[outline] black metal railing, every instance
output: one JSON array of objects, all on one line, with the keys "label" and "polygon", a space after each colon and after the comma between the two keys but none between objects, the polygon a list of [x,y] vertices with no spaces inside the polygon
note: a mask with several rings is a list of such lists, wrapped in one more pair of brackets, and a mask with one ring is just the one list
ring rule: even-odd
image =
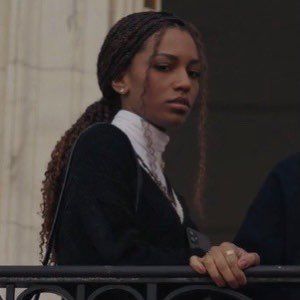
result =
[{"label": "black metal railing", "polygon": [[[162,299],[166,300],[177,299],[202,299],[206,295],[213,297],[218,296],[222,299],[251,299],[240,290],[232,290],[228,288],[217,288],[207,276],[200,276],[189,267],[181,266],[124,266],[120,267],[114,266],[49,266],[45,267],[37,266],[0,266],[0,286],[4,299],[11,300],[31,299],[35,293],[49,293],[56,294],[66,299],[100,299],[106,295],[108,299],[118,299],[110,297],[110,293],[118,293],[120,300],[125,299],[151,300]],[[281,286],[295,288],[300,286],[300,266],[258,266],[246,270],[248,286],[258,290],[266,286],[272,290]],[[17,293],[18,288],[23,288],[22,293]]]}]

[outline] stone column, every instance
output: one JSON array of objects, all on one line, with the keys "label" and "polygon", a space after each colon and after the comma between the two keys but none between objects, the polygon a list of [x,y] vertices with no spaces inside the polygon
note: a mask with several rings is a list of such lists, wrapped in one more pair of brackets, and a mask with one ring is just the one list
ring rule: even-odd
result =
[{"label": "stone column", "polygon": [[134,12],[144,10],[144,0],[53,0],[49,1],[31,0],[0,0],[0,196],[0,265],[9,264],[38,264],[40,217],[38,213],[41,200],[40,190],[44,172],[52,150],[56,142],[64,132],[84,110],[86,106],[101,97],[97,84],[96,73],[96,59],[102,42],[110,26],[121,16]]}]

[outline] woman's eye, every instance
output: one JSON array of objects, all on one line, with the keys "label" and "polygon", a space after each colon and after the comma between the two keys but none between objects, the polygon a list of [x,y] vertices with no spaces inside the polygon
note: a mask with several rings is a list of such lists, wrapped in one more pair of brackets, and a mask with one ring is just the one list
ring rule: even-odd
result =
[{"label": "woman's eye", "polygon": [[155,68],[159,71],[169,71],[170,69],[171,68],[167,65],[156,65]]},{"label": "woman's eye", "polygon": [[195,78],[200,78],[201,76],[201,72],[193,71],[189,71],[189,73],[190,77]]}]

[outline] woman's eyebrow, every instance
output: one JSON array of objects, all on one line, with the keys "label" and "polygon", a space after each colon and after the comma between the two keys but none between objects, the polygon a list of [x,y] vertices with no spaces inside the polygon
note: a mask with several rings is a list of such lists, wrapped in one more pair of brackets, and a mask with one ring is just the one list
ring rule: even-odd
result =
[{"label": "woman's eyebrow", "polygon": [[[170,60],[177,61],[180,59],[176,56],[168,53],[159,52],[161,53],[158,53],[154,56],[163,56],[168,57]],[[200,62],[200,60],[198,59],[191,59],[189,63],[189,65],[194,64],[199,64]]]}]

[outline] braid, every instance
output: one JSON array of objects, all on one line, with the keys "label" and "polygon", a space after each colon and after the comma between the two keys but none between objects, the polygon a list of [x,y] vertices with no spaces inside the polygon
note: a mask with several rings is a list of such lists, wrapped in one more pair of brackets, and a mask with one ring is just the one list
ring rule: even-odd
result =
[{"label": "braid", "polygon": [[[206,61],[203,52],[203,46],[197,30],[190,24],[169,13],[163,12],[155,12],[151,11],[131,14],[121,19],[111,28],[104,41],[98,56],[97,65],[97,73],[98,83],[103,96],[101,100],[97,101],[90,105],[74,124],[65,133],[57,143],[53,151],[45,173],[45,178],[42,183],[42,194],[43,200],[41,206],[41,213],[43,220],[42,227],[40,233],[40,258],[42,259],[45,247],[48,241],[51,228],[63,179],[63,175],[66,167],[72,146],[82,131],[91,125],[96,122],[111,122],[115,115],[121,108],[121,100],[119,94],[115,92],[111,85],[112,81],[116,79],[125,72],[130,65],[134,55],[143,48],[147,39],[155,33],[170,27],[179,27],[189,32],[193,38],[197,46],[200,58],[206,68]],[[204,153],[204,132],[203,128],[204,120],[205,103],[204,90],[204,80],[200,78],[201,82],[201,118],[200,129],[202,157]],[[203,160],[201,160],[200,176],[203,176],[205,169]],[[157,49],[162,33],[156,44],[155,49]],[[51,259],[55,263],[55,251]],[[201,193],[202,189],[197,195],[198,198]]]},{"label": "braid", "polygon": [[67,164],[71,149],[77,138],[84,129],[96,122],[107,122],[112,118],[113,113],[105,103],[104,99],[92,103],[77,121],[65,133],[57,143],[51,154],[51,159],[47,167],[45,174],[45,178],[42,183],[42,189],[41,189],[43,200],[41,204],[41,214],[44,221],[40,233],[40,257],[42,258],[44,247],[48,240],[57,204],[57,202],[60,192],[63,179],[62,177]]}]

